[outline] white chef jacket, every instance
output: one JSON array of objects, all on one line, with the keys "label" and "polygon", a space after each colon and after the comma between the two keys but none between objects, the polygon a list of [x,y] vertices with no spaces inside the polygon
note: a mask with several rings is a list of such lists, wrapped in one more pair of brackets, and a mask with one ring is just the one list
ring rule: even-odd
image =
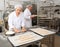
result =
[{"label": "white chef jacket", "polygon": [[25,25],[26,28],[30,28],[32,26],[32,22],[31,17],[30,19],[31,13],[30,11],[27,7],[24,12],[24,13]]},{"label": "white chef jacket", "polygon": [[12,30],[14,27],[18,29],[19,31],[21,28],[22,27],[25,25],[24,21],[24,17],[22,11],[18,17],[16,16],[16,12],[15,11],[13,12],[8,16],[8,20],[9,30]]}]

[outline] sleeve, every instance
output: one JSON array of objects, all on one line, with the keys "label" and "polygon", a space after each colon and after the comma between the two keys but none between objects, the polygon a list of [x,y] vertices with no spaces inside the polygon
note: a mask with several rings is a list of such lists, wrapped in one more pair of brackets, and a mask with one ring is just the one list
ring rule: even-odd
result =
[{"label": "sleeve", "polygon": [[29,14],[28,11],[24,11],[24,18],[27,19],[31,19]]},{"label": "sleeve", "polygon": [[23,16],[22,19],[22,27],[25,27],[25,20]]},{"label": "sleeve", "polygon": [[13,29],[14,28],[13,23],[12,19],[13,21],[12,16],[12,15],[11,13],[8,17],[8,22],[9,30]]}]

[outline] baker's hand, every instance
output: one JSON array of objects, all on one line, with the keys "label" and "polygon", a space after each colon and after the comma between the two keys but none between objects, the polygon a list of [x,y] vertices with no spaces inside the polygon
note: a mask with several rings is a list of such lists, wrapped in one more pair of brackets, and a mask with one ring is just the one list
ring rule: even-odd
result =
[{"label": "baker's hand", "polygon": [[33,18],[37,16],[33,15],[30,17]]},{"label": "baker's hand", "polygon": [[26,30],[23,26],[21,31],[23,32],[26,32]]},{"label": "baker's hand", "polygon": [[17,33],[21,32],[17,29],[15,28],[14,28],[14,31]]},{"label": "baker's hand", "polygon": [[16,29],[15,32],[17,33],[21,32],[20,31]]}]

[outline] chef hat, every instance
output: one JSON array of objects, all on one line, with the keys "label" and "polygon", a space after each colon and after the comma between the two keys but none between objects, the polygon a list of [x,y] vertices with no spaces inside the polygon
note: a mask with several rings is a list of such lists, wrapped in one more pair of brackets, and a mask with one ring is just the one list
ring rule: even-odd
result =
[{"label": "chef hat", "polygon": [[26,6],[27,8],[33,5],[31,4],[30,4]]},{"label": "chef hat", "polygon": [[24,7],[20,4],[16,5],[15,4],[15,9],[19,7],[19,8],[23,8]]}]

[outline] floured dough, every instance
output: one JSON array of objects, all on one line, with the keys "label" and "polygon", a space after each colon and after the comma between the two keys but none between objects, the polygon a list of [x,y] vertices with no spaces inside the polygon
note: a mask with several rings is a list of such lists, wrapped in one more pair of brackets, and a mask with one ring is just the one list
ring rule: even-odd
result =
[{"label": "floured dough", "polygon": [[7,35],[14,34],[16,32],[11,31],[7,31],[6,34]]}]

